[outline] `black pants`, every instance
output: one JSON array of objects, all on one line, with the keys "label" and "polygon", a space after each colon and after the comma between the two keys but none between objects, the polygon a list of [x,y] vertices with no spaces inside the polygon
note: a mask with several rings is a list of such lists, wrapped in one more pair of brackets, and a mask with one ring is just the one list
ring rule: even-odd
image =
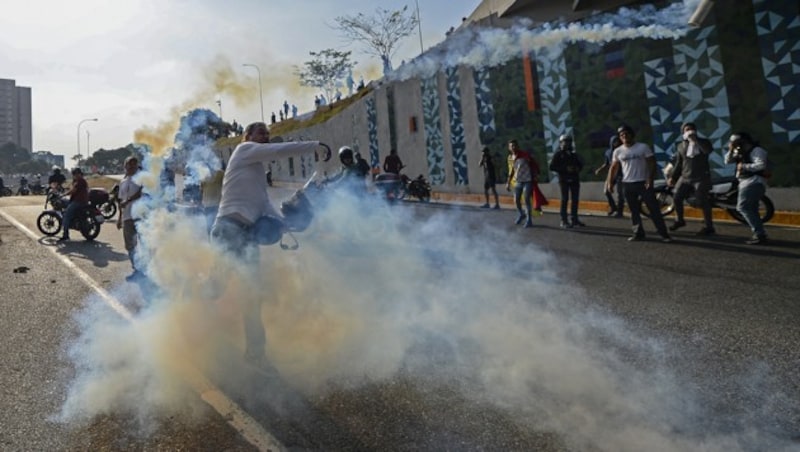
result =
[{"label": "black pants", "polygon": [[560,211],[561,221],[566,223],[568,221],[567,212],[567,204],[570,197],[571,199],[570,212],[570,216],[573,222],[578,222],[578,209],[580,189],[580,181],[565,181],[559,180],[559,184],[561,196],[561,200]]},{"label": "black pants", "polygon": [[621,181],[617,181],[616,188],[617,202],[614,198],[615,193],[607,191],[605,193],[611,212],[616,212],[621,215],[623,212],[625,203],[624,190],[623,185]]},{"label": "black pants", "polygon": [[659,234],[663,237],[669,236],[661,211],[652,186],[645,188],[645,181],[640,182],[633,182],[623,183],[624,193],[630,209],[633,233],[639,237],[645,237],[645,232],[642,224],[641,213],[641,205],[643,201],[650,212],[650,217],[654,224]]}]

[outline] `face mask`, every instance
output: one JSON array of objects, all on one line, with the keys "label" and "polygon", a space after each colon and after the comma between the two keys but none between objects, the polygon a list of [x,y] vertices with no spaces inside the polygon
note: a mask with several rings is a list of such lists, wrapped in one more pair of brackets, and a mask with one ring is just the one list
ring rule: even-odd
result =
[{"label": "face mask", "polygon": [[684,140],[689,140],[690,137],[694,135],[695,135],[695,131],[691,130],[686,130],[688,131],[684,132],[683,137]]}]

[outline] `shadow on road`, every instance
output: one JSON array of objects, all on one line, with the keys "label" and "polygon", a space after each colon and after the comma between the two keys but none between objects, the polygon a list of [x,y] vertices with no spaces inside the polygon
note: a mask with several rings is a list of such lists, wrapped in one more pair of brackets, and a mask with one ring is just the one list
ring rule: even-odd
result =
[{"label": "shadow on road", "polygon": [[108,266],[110,262],[119,262],[128,260],[128,255],[114,250],[110,244],[97,241],[87,241],[82,239],[63,242],[59,242],[56,235],[51,237],[43,237],[38,240],[40,244],[47,246],[56,247],[56,251],[60,254],[67,256],[82,258],[92,262],[94,266],[102,268]]}]

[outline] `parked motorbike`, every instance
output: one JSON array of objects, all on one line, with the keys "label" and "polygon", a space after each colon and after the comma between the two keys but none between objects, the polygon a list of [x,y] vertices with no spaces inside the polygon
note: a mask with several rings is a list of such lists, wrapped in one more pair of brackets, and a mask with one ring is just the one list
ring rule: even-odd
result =
[{"label": "parked motorbike", "polygon": [[25,196],[30,195],[31,192],[30,187],[26,178],[22,178],[20,181],[20,185],[18,188],[17,192],[17,196]]},{"label": "parked motorbike", "polygon": [[[738,194],[738,179],[732,176],[712,179],[712,187],[708,197],[712,207],[725,210],[730,216],[741,223],[746,224],[746,220],[736,209]],[[654,185],[654,190],[661,209],[662,215],[670,215],[674,210],[674,188],[668,186],[664,180]],[[769,222],[774,215],[774,203],[764,194],[759,201],[759,215],[764,223]],[[685,200],[685,205],[696,208],[700,207],[692,187]],[[649,217],[649,212],[644,204],[642,210],[642,215]]]},{"label": "parked motorbike", "polygon": [[422,174],[415,179],[411,179],[403,174],[383,173],[376,176],[375,183],[376,187],[382,192],[387,200],[392,201],[401,200],[408,196],[412,196],[417,198],[422,202],[429,202],[431,195],[431,187]]},{"label": "parked motorbike", "polygon": [[[53,236],[57,234],[62,230],[63,216],[69,201],[66,196],[63,196],[55,191],[50,191],[47,196],[45,201],[44,210],[37,219],[37,228],[44,234],[48,236]],[[92,241],[99,235],[101,225],[105,219],[97,207],[91,203],[75,215],[69,227],[80,232],[87,241]],[[48,204],[52,207],[48,210]]]},{"label": "parked motorbike", "polygon": [[[107,199],[101,203],[102,196],[100,193],[96,194],[99,205],[97,206],[103,216],[107,220],[112,219],[116,214],[118,209],[117,207],[117,203],[119,192],[119,185],[115,184],[107,195]],[[91,201],[91,191],[90,193],[90,203]]]},{"label": "parked motorbike", "polygon": [[11,196],[13,195],[13,191],[9,187],[5,186],[2,177],[0,177],[0,197],[5,196]]}]

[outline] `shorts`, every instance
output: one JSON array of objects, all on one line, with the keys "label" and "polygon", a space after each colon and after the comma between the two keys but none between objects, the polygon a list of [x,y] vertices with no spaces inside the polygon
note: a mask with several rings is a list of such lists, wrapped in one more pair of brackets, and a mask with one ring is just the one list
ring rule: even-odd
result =
[{"label": "shorts", "polygon": [[123,220],[122,225],[122,229],[125,249],[130,252],[136,248],[138,241],[137,232],[136,227],[135,220],[130,219],[128,220]]}]

